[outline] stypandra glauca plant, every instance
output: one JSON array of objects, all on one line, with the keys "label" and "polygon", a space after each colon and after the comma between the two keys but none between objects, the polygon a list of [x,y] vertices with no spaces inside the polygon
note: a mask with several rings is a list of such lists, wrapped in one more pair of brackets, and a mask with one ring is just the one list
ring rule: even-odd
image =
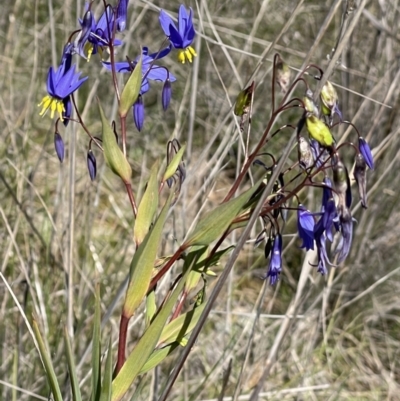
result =
[{"label": "stypandra glauca plant", "polygon": [[[124,60],[117,60],[116,48],[124,48],[118,34],[127,28],[128,0],[121,0],[112,5],[103,1],[103,13],[97,17],[93,11],[93,2],[87,3],[77,31],[73,32],[64,46],[58,67],[49,69],[47,79],[47,94],[40,104],[41,114],[56,118],[54,126],[54,140],[56,155],[63,163],[65,152],[62,125],[77,124],[88,137],[87,163],[89,179],[95,180],[97,173],[96,154],[103,153],[106,164],[123,183],[134,220],[132,229],[135,252],[130,265],[125,267],[129,280],[121,312],[117,350],[112,349],[110,337],[105,351],[101,348],[100,312],[100,292],[97,286],[92,341],[91,396],[92,401],[120,400],[134,388],[139,378],[163,362],[167,356],[185,347],[195,328],[201,327],[211,305],[205,293],[207,277],[215,274],[212,269],[233,248],[236,256],[241,247],[225,247],[225,241],[234,230],[242,230],[258,219],[262,227],[254,242],[257,246],[264,242],[267,267],[263,278],[273,285],[277,285],[282,273],[282,253],[287,213],[295,213],[302,248],[317,253],[316,271],[325,276],[330,266],[336,267],[345,261],[351,249],[354,221],[351,212],[352,197],[351,178],[345,160],[354,159],[353,175],[356,182],[362,206],[367,207],[366,184],[366,170],[374,168],[372,153],[367,143],[353,125],[355,142],[338,144],[335,138],[337,127],[342,124],[352,125],[340,112],[338,95],[333,84],[327,80],[320,93],[315,93],[316,84],[324,77],[322,69],[315,65],[309,65],[294,79],[289,68],[278,54],[274,57],[271,89],[272,101],[269,119],[263,132],[251,134],[257,141],[252,150],[248,139],[240,171],[220,204],[202,215],[194,227],[177,246],[172,256],[159,254],[162,236],[170,211],[181,201],[179,196],[187,174],[196,174],[185,166],[185,147],[172,137],[166,145],[166,167],[156,160],[151,169],[143,195],[138,199],[132,181],[131,161],[128,157],[128,139],[127,119],[133,119],[137,130],[142,131],[145,121],[144,98],[153,80],[162,82],[161,105],[167,112],[176,78],[162,63],[162,59],[176,53],[178,61],[191,63],[197,53],[192,46],[195,36],[193,10],[183,5],[179,7],[177,21],[161,9],[159,16],[160,28],[165,33],[165,41],[152,52],[145,45]],[[107,72],[108,83],[118,102],[118,114],[115,121],[111,121],[99,98],[94,106],[102,128],[101,137],[91,132],[82,117],[74,95],[88,81],[83,64],[81,72],[77,72],[76,62],[79,57],[89,61],[97,58]],[[257,83],[252,81],[237,97],[233,113],[238,117],[238,129],[249,139]],[[69,397],[63,395],[37,321],[33,320],[33,331],[54,400],[60,401]],[[76,371],[70,335],[65,331],[64,335],[71,390],[74,401],[83,399]],[[128,323],[143,308],[144,330],[136,335],[138,339],[132,347],[127,347]],[[319,210],[310,211],[302,199],[309,188],[313,188],[320,194],[321,202]],[[278,136],[287,135],[287,129],[294,133],[285,150],[271,153],[272,144]],[[160,281],[172,268],[175,276],[166,295],[157,290]],[[288,112],[297,113],[297,123],[277,127],[278,119],[284,119]],[[183,308],[189,294],[201,286],[189,311]],[[282,93],[278,102],[275,91],[278,85]],[[124,74],[124,84],[120,85],[119,74]],[[259,179],[250,180],[250,172]],[[174,374],[182,368],[179,363]],[[288,163],[289,154],[294,162]]]}]

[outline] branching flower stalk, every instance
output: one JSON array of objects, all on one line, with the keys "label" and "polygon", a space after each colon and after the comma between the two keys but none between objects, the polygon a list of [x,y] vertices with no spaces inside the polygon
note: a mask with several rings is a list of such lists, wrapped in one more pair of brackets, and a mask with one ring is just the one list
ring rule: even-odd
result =
[{"label": "branching flower stalk", "polygon": [[[195,35],[192,10],[180,5],[178,13],[178,23],[162,9],[159,15],[160,27],[166,37],[154,54],[145,46],[140,47],[133,58],[117,61],[115,47],[124,45],[117,37],[127,26],[128,0],[118,0],[114,6],[103,0],[104,11],[96,21],[88,2],[80,23],[81,29],[73,32],[63,50],[58,69],[49,68],[47,80],[47,94],[40,103],[42,116],[49,110],[51,119],[56,115],[54,143],[57,156],[63,163],[65,151],[59,124],[78,123],[89,137],[87,164],[90,181],[96,180],[97,162],[91,144],[96,143],[96,151],[103,152],[107,165],[123,182],[134,218],[133,239],[135,250],[129,269],[129,282],[120,318],[117,359],[111,375],[111,359],[107,360],[104,378],[94,379],[92,398],[97,401],[99,388],[109,388],[109,400],[120,401],[137,377],[158,365],[175,349],[186,344],[194,327],[200,320],[200,311],[210,307],[205,298],[205,277],[216,274],[211,270],[231,248],[221,248],[229,235],[236,230],[250,231],[249,222],[260,221],[261,230],[256,239],[257,246],[265,240],[264,255],[268,261],[264,278],[274,285],[280,280],[283,264],[282,253],[287,212],[296,212],[298,234],[305,251],[316,249],[318,256],[317,272],[326,275],[329,266],[336,267],[345,261],[351,250],[354,220],[351,214],[352,197],[350,180],[343,153],[349,148],[356,151],[354,176],[357,182],[362,206],[366,208],[366,169],[374,169],[374,161],[368,144],[351,122],[343,119],[338,94],[330,81],[323,85],[319,101],[314,97],[312,81],[321,81],[325,72],[318,66],[310,63],[292,83],[290,69],[278,53],[274,56],[271,91],[272,101],[270,116],[263,131],[257,138],[254,148],[250,151],[250,133],[257,88],[255,80],[238,94],[234,112],[240,119],[238,126],[242,134],[247,121],[245,153],[238,175],[221,203],[202,217],[171,256],[160,257],[158,251],[168,213],[177,202],[187,174],[184,159],[185,148],[174,138],[167,143],[166,168],[161,171],[157,162],[152,167],[143,197],[136,203],[127,146],[129,114],[138,131],[145,129],[145,108],[142,97],[150,90],[150,81],[162,82],[161,104],[164,110],[168,110],[176,77],[160,62],[176,49],[180,63],[191,62],[197,54],[192,46]],[[110,123],[102,106],[102,99],[98,99],[98,113],[102,126],[101,139],[91,133],[83,119],[73,95],[86,82],[88,77],[81,78],[72,57],[82,57],[88,61],[99,55],[103,67],[110,72],[110,79],[118,104],[118,121]],[[145,302],[145,329],[131,351],[127,351],[128,324],[131,319]],[[332,130],[341,124],[352,124],[358,137],[358,145],[347,143],[337,146]],[[310,212],[302,195],[308,186],[320,189],[322,197],[320,210]],[[161,280],[177,263],[182,264],[167,294],[160,301],[157,289]],[[283,153],[269,151],[272,141],[279,136],[287,135],[288,128],[292,131],[289,144]],[[185,312],[184,305],[190,292],[203,283],[191,310]],[[277,118],[298,111],[297,124],[289,121],[276,130]],[[250,171],[260,178],[249,186],[244,180]],[[281,101],[276,105],[275,85],[279,86],[283,94]],[[126,74],[127,80],[121,89],[118,84],[118,74]],[[95,326],[93,342],[100,343],[99,326]],[[232,262],[245,242],[241,237],[240,244],[234,251]],[[184,357],[171,377],[172,382],[184,361]],[[287,159],[293,151],[295,160],[288,166]],[[164,193],[168,199],[163,203],[159,200]],[[94,356],[93,371],[99,370]],[[310,70],[318,70],[318,75],[310,75]],[[225,279],[227,271],[223,271],[220,278]],[[334,236],[338,243],[334,249]],[[301,133],[308,131],[308,137]]]}]

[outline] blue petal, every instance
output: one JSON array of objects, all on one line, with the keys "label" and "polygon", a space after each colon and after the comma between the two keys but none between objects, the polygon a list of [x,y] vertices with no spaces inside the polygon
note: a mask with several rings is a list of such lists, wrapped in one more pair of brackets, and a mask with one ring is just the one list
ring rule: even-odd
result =
[{"label": "blue petal", "polygon": [[166,36],[170,36],[170,30],[171,26],[175,28],[176,31],[175,23],[174,25],[174,23],[170,16],[167,15],[163,10],[160,11],[159,19],[161,26]]},{"label": "blue petal", "polygon": [[144,120],[144,107],[143,103],[142,98],[140,95],[138,99],[135,103],[133,107],[133,115],[135,124],[139,132],[143,128]]},{"label": "blue petal", "polygon": [[179,33],[182,38],[185,36],[188,24],[188,15],[186,9],[183,5],[180,5],[179,9],[178,18]]},{"label": "blue petal", "polygon": [[174,47],[178,49],[183,49],[183,39],[179,32],[178,31],[174,26],[171,26],[169,39]]}]

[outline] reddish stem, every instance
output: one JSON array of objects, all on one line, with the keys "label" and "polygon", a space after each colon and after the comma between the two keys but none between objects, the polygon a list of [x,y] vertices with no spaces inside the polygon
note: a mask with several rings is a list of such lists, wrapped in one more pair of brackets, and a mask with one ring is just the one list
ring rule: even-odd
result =
[{"label": "reddish stem", "polygon": [[126,345],[127,333],[129,319],[130,318],[126,317],[122,312],[120,322],[119,336],[118,353],[117,362],[114,373],[114,377],[118,375],[118,374],[125,362]]}]

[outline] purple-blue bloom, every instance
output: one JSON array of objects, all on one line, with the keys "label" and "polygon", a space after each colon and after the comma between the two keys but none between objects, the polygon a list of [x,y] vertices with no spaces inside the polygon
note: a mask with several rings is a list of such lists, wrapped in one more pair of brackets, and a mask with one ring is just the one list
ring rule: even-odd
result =
[{"label": "purple-blue bloom", "polygon": [[374,169],[374,162],[371,150],[368,144],[364,138],[360,137],[359,138],[359,148],[360,152],[364,158],[366,163],[368,167],[372,170]]},{"label": "purple-blue bloom", "polygon": [[335,251],[338,255],[337,263],[339,264],[343,262],[347,257],[350,251],[351,246],[352,242],[353,226],[353,220],[351,215],[349,211],[345,211],[340,217],[340,229],[341,237],[338,245]]},{"label": "purple-blue bloom", "polygon": [[41,103],[37,106],[43,106],[40,115],[42,116],[50,109],[51,113],[50,115],[52,119],[55,113],[58,113],[61,120],[67,126],[72,110],[70,95],[80,87],[88,78],[87,77],[80,79],[80,73],[75,73],[76,65],[71,65],[70,45],[67,45],[64,50],[60,65],[56,71],[50,66],[47,77],[47,89],[48,95],[43,98]]},{"label": "purple-blue bloom", "polygon": [[270,261],[267,274],[264,278],[270,278],[270,284],[273,285],[279,280],[279,276],[282,270],[282,238],[281,234],[277,234],[273,239],[272,250],[270,258]]},{"label": "purple-blue bloom", "polygon": [[191,63],[193,58],[197,56],[197,53],[191,45],[193,42],[195,36],[195,32],[192,20],[192,10],[190,7],[189,15],[184,5],[180,5],[178,19],[178,29],[170,16],[166,14],[164,10],[161,10],[159,20],[162,28],[165,34],[169,39],[174,48],[178,49],[178,60],[183,63],[185,63],[186,59]]},{"label": "purple-blue bloom", "polygon": [[303,245],[302,243],[301,248],[306,248],[306,252],[307,251],[314,248],[314,230],[315,222],[314,217],[303,205],[299,204],[297,212],[298,220],[298,230],[300,238],[303,240]]},{"label": "purple-blue bloom", "polygon": [[[114,28],[114,23],[119,23],[115,19],[114,11],[110,5],[107,6],[97,22],[96,24],[94,17],[87,18],[87,14],[92,15],[89,8],[89,3],[86,3],[85,9],[87,10],[85,14],[84,19],[79,21],[81,25],[82,30],[75,41],[75,52],[89,61],[92,54],[99,53],[101,57],[104,49],[109,46],[112,40]],[[115,39],[112,43],[114,46],[118,46],[122,44],[122,41]],[[121,23],[122,21],[121,16],[119,21]],[[89,29],[89,24],[91,25]]]},{"label": "purple-blue bloom", "polygon": [[[176,81],[175,76],[170,73],[166,67],[161,66],[154,64],[155,60],[165,57],[171,50],[170,46],[157,53],[148,54],[148,48],[144,46],[142,53],[142,84],[140,92],[140,95],[144,95],[150,88],[149,80],[152,80],[164,82],[164,87],[162,95],[162,101],[163,107],[168,106],[171,94],[171,89],[168,90],[168,81],[169,83]],[[144,122],[144,106],[142,98],[133,105],[133,113],[135,124],[139,131],[142,129]],[[115,67],[116,72],[125,73],[129,73],[133,71],[139,59],[139,56],[132,61],[116,62]],[[104,67],[111,71],[112,69],[111,63],[107,62],[103,62]]]}]

